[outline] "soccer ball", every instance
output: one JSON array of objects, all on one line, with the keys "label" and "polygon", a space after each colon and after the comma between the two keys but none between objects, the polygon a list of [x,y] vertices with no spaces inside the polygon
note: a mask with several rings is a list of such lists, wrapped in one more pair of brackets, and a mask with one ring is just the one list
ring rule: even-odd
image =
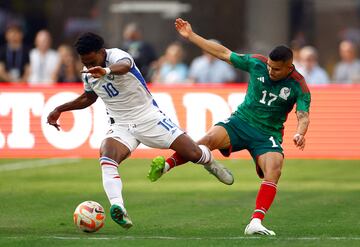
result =
[{"label": "soccer ball", "polygon": [[103,227],[105,219],[105,215],[104,208],[98,203],[94,201],[87,201],[80,203],[75,210],[73,217],[75,225],[81,230],[88,233],[95,232],[99,230],[99,229]]}]

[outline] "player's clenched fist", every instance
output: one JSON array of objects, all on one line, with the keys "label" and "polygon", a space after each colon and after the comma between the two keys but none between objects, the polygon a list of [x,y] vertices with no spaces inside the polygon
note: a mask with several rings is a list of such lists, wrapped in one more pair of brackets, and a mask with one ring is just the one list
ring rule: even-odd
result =
[{"label": "player's clenched fist", "polygon": [[106,75],[106,72],[105,68],[104,68],[100,66],[97,66],[90,68],[86,70],[82,70],[81,73],[89,73],[95,78],[99,78],[105,75]]},{"label": "player's clenched fist", "polygon": [[57,111],[56,109],[49,113],[49,114],[47,118],[47,123],[53,126],[58,130],[60,130],[60,126],[57,122],[57,121],[59,118],[61,114],[58,110]]},{"label": "player's clenched fist", "polygon": [[304,135],[299,134],[295,134],[293,138],[294,143],[300,150],[304,150],[305,146],[305,139]]}]

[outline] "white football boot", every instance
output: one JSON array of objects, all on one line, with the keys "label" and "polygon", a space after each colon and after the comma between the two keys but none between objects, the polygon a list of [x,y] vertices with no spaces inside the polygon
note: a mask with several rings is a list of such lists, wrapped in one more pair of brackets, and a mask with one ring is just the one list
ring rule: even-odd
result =
[{"label": "white football boot", "polygon": [[234,179],[232,174],[231,171],[215,160],[213,160],[210,164],[204,165],[203,166],[207,171],[213,175],[220,181],[225,184],[230,185],[231,185],[234,183]]},{"label": "white football boot", "polygon": [[261,224],[261,220],[257,218],[253,218],[250,222],[246,227],[244,233],[246,235],[256,235],[254,234],[261,235],[269,235],[274,236],[276,235],[274,231],[269,230],[266,228]]}]

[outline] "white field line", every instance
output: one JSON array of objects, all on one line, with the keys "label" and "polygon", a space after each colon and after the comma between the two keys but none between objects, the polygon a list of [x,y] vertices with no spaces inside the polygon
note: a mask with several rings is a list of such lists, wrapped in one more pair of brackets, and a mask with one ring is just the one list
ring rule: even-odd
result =
[{"label": "white field line", "polygon": [[[285,240],[290,241],[294,240],[303,241],[329,240],[332,241],[346,241],[353,240],[360,241],[360,237],[304,237],[288,237],[270,236],[272,237],[264,236],[245,236],[223,237],[182,237],[160,236],[127,236],[105,237],[101,236],[97,237],[78,237],[72,236],[74,237],[68,236],[43,236],[39,238],[46,239],[69,240],[142,240],[146,239],[163,240],[252,240],[267,239],[277,241]],[[29,237],[21,236],[16,237],[3,237],[9,239],[26,239]]]},{"label": "white field line", "polygon": [[0,165],[0,172],[7,171],[13,171],[18,170],[35,168],[42,167],[59,165],[64,164],[74,163],[78,162],[81,158],[75,158],[63,159],[54,158],[50,159],[43,159],[27,161],[10,163],[4,164],[5,165]]}]

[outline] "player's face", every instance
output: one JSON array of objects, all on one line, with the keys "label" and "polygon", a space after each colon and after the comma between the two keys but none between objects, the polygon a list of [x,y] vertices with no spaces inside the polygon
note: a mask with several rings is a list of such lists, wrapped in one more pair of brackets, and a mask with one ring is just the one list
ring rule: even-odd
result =
[{"label": "player's face", "polygon": [[104,65],[105,57],[105,51],[102,49],[96,52],[91,52],[87,54],[81,55],[80,56],[81,61],[87,69],[98,66],[102,66]]},{"label": "player's face", "polygon": [[274,61],[269,58],[267,63],[267,67],[270,79],[274,81],[282,80],[288,76],[292,69],[292,62],[290,61],[282,62],[284,61]]}]

